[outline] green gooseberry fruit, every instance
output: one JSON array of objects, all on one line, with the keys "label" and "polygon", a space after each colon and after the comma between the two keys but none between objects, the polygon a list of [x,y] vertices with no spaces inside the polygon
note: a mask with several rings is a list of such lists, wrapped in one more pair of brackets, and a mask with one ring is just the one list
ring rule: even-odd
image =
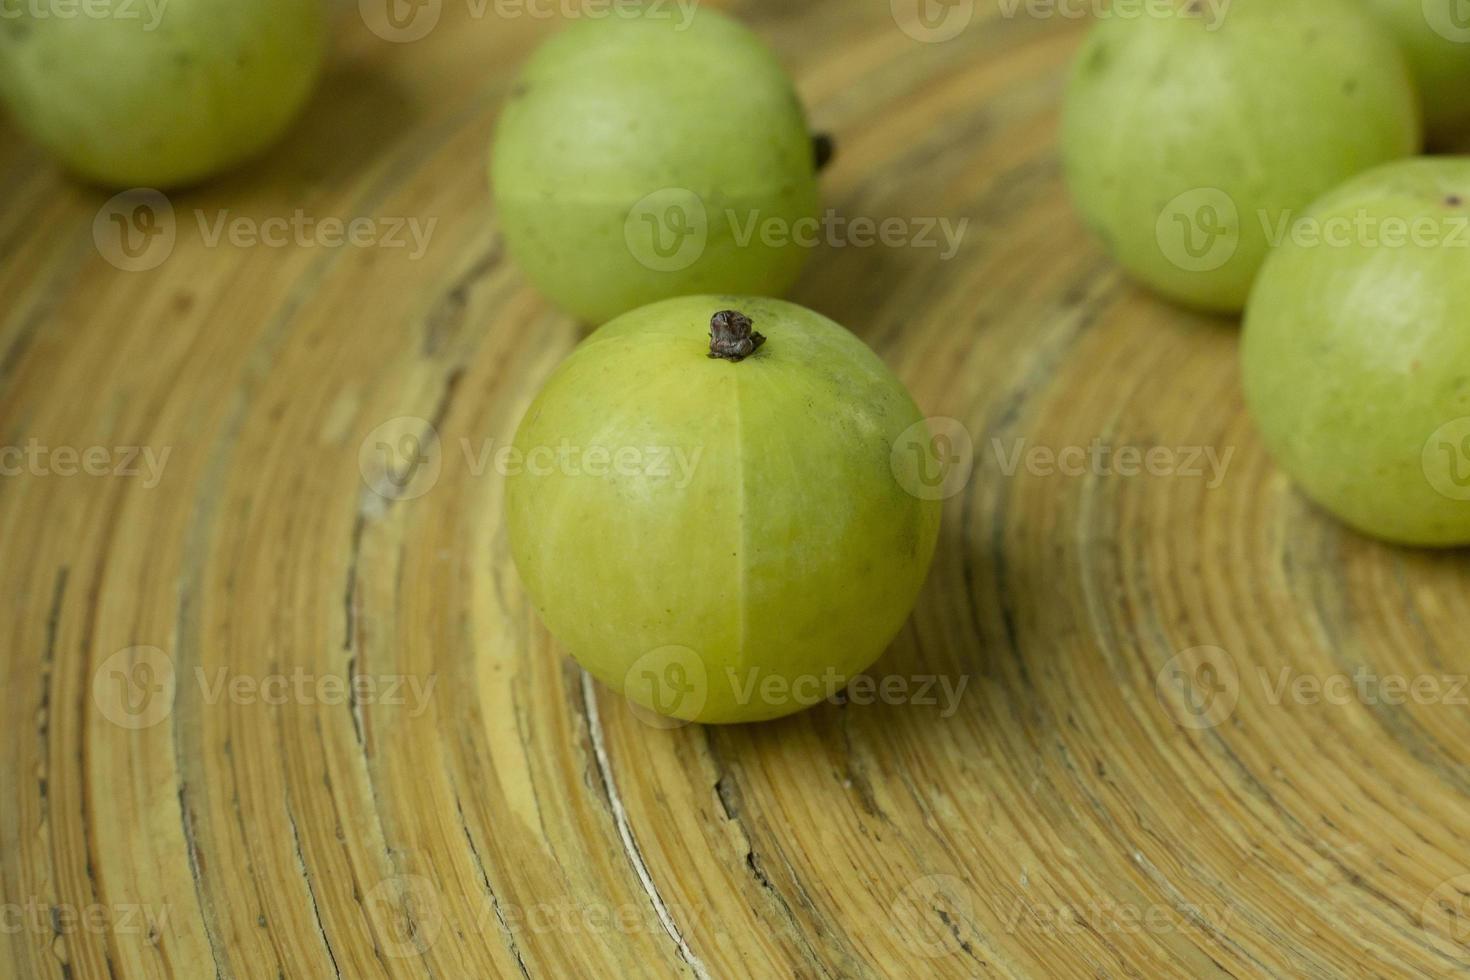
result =
[{"label": "green gooseberry fruit", "polygon": [[1078,55],[1066,96],[1061,140],[1067,183],[1084,217],[1130,274],[1169,298],[1206,311],[1229,313],[1241,310],[1268,248],[1268,229],[1284,215],[1298,212],[1340,182],[1377,164],[1416,153],[1421,144],[1418,97],[1402,53],[1365,8],[1345,0],[1237,0],[1225,6],[1193,0],[1172,0],[1137,17],[1108,16],[1097,24]]},{"label": "green gooseberry fruit", "polygon": [[782,294],[794,283],[810,251],[791,230],[816,218],[820,207],[813,142],[793,83],[773,53],[745,27],[711,9],[653,5],[611,17],[580,21],[541,45],[519,76],[499,121],[491,155],[491,178],[499,220],[509,251],[539,290],[561,308],[594,325],[656,300],[705,292]]},{"label": "green gooseberry fruit", "polygon": [[546,626],[591,675],[657,716],[712,723],[756,721],[790,714],[832,695],[880,656],[911,611],[936,546],[941,504],[920,479],[935,457],[926,423],[900,381],[868,347],[841,326],[797,305],[767,297],[697,296],[663,301],[619,317],[592,334],[560,366],[528,409],[515,439],[514,463],[507,468],[507,513],[511,550],[525,587]]},{"label": "green gooseberry fruit", "polygon": [[195,183],[246,161],[273,143],[293,120],[315,86],[324,59],[327,15],[319,0],[167,0],[166,4],[105,0],[65,5],[0,0],[0,91],[19,124],[76,176],[105,186],[167,188]]},{"label": "green gooseberry fruit", "polygon": [[1319,200],[1295,225],[1264,266],[1248,307],[1243,336],[1243,370],[1247,401],[1270,452],[1307,495],[1357,529],[1388,541],[1421,546],[1470,545],[1470,210],[1470,158],[1421,158],[1387,165],[1362,175]]},{"label": "green gooseberry fruit", "polygon": [[1437,143],[1451,143],[1465,136],[1470,129],[1470,8],[1461,0],[1367,0],[1369,7],[1377,13],[1400,43],[1414,72],[1422,98],[1425,118],[1430,137]]}]

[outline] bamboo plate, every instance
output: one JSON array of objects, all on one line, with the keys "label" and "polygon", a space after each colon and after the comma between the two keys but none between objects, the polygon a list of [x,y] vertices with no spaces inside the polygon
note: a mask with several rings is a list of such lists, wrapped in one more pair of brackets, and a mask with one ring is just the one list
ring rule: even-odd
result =
[{"label": "bamboo plate", "polygon": [[[911,683],[900,696],[857,696],[761,727],[656,729],[583,676],[531,615],[507,555],[494,453],[579,330],[536,297],[504,255],[486,190],[484,151],[513,70],[555,22],[450,0],[436,29],[413,43],[387,43],[348,10],[326,87],[288,141],[252,170],[170,198],[175,241],[160,264],[110,238],[108,194],[68,183],[11,129],[0,139],[0,420],[4,619],[5,791],[0,799],[0,974],[18,977],[733,976],[1444,976],[1470,968],[1470,716],[1466,687],[1470,573],[1464,555],[1400,551],[1356,537],[1305,504],[1267,460],[1240,403],[1235,324],[1186,314],[1132,287],[1083,232],[1062,189],[1054,140],[1064,68],[1085,24],[980,3],[967,24],[918,20],[912,2],[731,3],[792,65],[817,127],[836,133],[841,151],[823,181],[827,202],[846,217],[968,220],[961,249],[848,245],[818,249],[793,298],[848,325],[900,372],[928,414],[957,420],[973,442],[974,475],[947,503],[941,549],[914,616],[872,675]],[[373,219],[373,246],[253,243],[237,232],[299,213],[306,219]],[[422,451],[409,488],[383,494],[382,447]],[[407,221],[431,232],[417,255]]]}]

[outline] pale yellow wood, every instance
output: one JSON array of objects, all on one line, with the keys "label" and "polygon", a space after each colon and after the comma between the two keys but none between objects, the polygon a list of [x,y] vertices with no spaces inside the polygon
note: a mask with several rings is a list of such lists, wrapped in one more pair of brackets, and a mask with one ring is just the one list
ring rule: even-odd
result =
[{"label": "pale yellow wood", "polygon": [[[759,728],[655,730],[573,666],[531,614],[508,557],[492,453],[580,330],[533,294],[504,253],[485,181],[485,149],[514,68],[554,21],[470,16],[478,6],[446,1],[440,28],[410,45],[376,39],[345,2],[331,76],[290,139],[249,170],[172,198],[180,233],[169,259],[152,272],[120,272],[93,247],[91,222],[110,194],[69,183],[11,128],[0,133],[0,446],[143,447],[170,452],[162,476],[0,476],[4,794],[0,794],[0,975],[17,977],[734,976],[1444,976],[1469,970],[1470,713],[1459,703],[1316,705],[1268,696],[1280,675],[1464,676],[1470,576],[1464,555],[1399,551],[1352,536],[1297,497],[1264,455],[1239,399],[1235,325],[1180,312],[1130,286],[1080,227],[1062,188],[1054,134],[1066,63],[1085,25],[977,4],[972,24],[945,44],[915,41],[882,2],[728,3],[774,43],[840,151],[823,191],[844,216],[970,219],[962,250],[850,248],[819,250],[793,297],[844,322],[892,363],[930,415],[957,418],[975,438],[977,472],[948,508],[936,565],[912,619],[874,673],[967,683],[953,706],[832,704]],[[208,246],[192,215],[289,216],[436,219],[428,251]],[[1056,450],[1097,440],[1115,447],[1203,447],[1234,454],[1218,486],[1190,476],[1063,475],[1001,467],[1018,442]],[[434,423],[439,475],[421,497],[386,501],[367,486],[359,455],[385,422],[408,415]],[[1238,704],[1212,728],[1181,727],[1168,699],[1170,660],[1200,646],[1223,648],[1239,682]],[[93,689],[128,647],[158,648],[177,685],[157,725],[119,726]],[[406,704],[210,696],[224,677],[404,678]],[[99,929],[68,918],[92,908],[109,917]]]}]

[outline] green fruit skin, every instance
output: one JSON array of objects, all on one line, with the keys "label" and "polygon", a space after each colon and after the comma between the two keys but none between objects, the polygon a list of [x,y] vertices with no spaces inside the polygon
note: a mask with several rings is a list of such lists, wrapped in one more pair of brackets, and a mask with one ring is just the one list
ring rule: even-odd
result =
[{"label": "green fruit skin", "polygon": [[1324,197],[1308,213],[1322,222],[1348,219],[1382,230],[1384,218],[1444,222],[1443,245],[1387,247],[1381,234],[1347,236],[1352,242],[1344,247],[1285,241],[1268,260],[1251,298],[1243,333],[1243,369],[1247,402],[1273,457],[1310,497],[1360,531],[1392,542],[1422,546],[1470,545],[1470,503],[1437,492],[1425,459],[1427,443],[1445,425],[1470,416],[1470,175],[1470,158],[1435,158],[1399,162],[1366,173]]},{"label": "green fruit skin", "polygon": [[[557,370],[525,414],[514,444],[523,455],[538,447],[665,447],[696,461],[691,479],[672,473],[601,478],[545,465],[506,477],[510,545],[523,582],[546,626],[594,677],[648,708],[700,723],[734,723],[779,717],[809,706],[798,678],[856,675],[877,659],[906,620],[928,571],[940,524],[940,504],[905,492],[889,459],[898,436],[922,418],[904,387],[873,352],[840,325],[794,304],[760,297],[698,296],[664,301],[619,317],[591,335]],[[672,644],[696,651],[707,682],[707,695],[670,711],[624,683],[644,655]],[[746,313],[768,340],[754,356],[737,363],[709,358],[709,318],[726,308]],[[752,671],[792,684],[790,698],[742,694]]]},{"label": "green fruit skin", "polygon": [[1460,141],[1470,130],[1470,35],[1470,24],[1456,10],[1463,0],[1365,0],[1369,7],[1387,24],[1406,54],[1420,89],[1428,131],[1434,143],[1445,144]]},{"label": "green fruit skin", "polygon": [[[1418,97],[1402,53],[1366,11],[1345,0],[1234,0],[1213,32],[1208,16],[1105,18],[1096,25],[1077,58],[1065,100],[1062,141],[1066,178],[1078,207],[1118,261],[1138,280],[1176,301],[1208,312],[1239,312],[1268,249],[1267,226],[1285,210],[1298,211],[1343,180],[1383,162],[1413,154],[1422,144]],[[1172,260],[1161,245],[1157,224],[1180,195],[1203,188],[1224,192],[1238,208],[1238,246],[1219,268],[1195,271]]]},{"label": "green fruit skin", "polygon": [[[169,188],[192,184],[242,163],[272,144],[292,121],[314,88],[325,54],[326,12],[318,0],[167,0],[154,28],[146,2],[126,5],[117,0],[113,16],[34,16],[34,4],[20,2],[0,24],[0,91],[21,126],[76,176],[103,186]],[[138,12],[138,19],[123,18],[121,12]]]},{"label": "green fruit skin", "polygon": [[[499,121],[491,155],[491,178],[500,225],[512,255],[540,291],[560,307],[593,325],[658,299],[704,292],[782,294],[794,283],[811,249],[760,235],[744,238],[750,219],[775,220],[782,229],[816,217],[820,206],[811,136],[793,83],[772,52],[749,30],[712,10],[696,7],[686,29],[669,5],[652,9],[663,14],[579,21],[544,44],[524,68]],[[707,219],[708,244],[696,260],[681,269],[648,262],[629,243],[625,226],[641,200],[672,187],[686,190]],[[671,248],[681,239],[661,230],[662,240]]]}]

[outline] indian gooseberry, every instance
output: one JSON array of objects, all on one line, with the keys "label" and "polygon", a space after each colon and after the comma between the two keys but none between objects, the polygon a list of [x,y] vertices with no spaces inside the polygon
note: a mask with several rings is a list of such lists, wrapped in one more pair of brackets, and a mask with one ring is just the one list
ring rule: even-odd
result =
[{"label": "indian gooseberry", "polygon": [[1193,0],[1167,0],[1136,17],[1106,17],[1096,25],[1077,57],[1065,100],[1062,142],[1066,178],[1081,212],[1115,258],[1137,279],[1175,301],[1213,312],[1241,310],[1268,248],[1268,228],[1344,180],[1374,165],[1415,153],[1421,144],[1418,99],[1404,57],[1376,20],[1354,0],[1237,0],[1225,6]]},{"label": "indian gooseberry", "polygon": [[559,367],[528,409],[514,441],[516,463],[507,470],[507,515],[511,549],[524,586],[548,629],[592,676],[659,716],[714,723],[753,721],[787,715],[832,695],[879,656],[907,618],[930,564],[939,527],[940,505],[921,478],[935,459],[926,424],[900,381],[862,341],[826,317],[779,299],[697,295],[667,300],[627,313],[594,332]]},{"label": "indian gooseberry", "polygon": [[1470,331],[1465,328],[1470,302],[1470,158],[1423,158],[1387,165],[1362,175],[1319,200],[1294,226],[1266,263],[1249,303],[1242,342],[1246,398],[1268,448],[1308,496],[1358,530],[1393,542],[1424,546],[1470,545]]},{"label": "indian gooseberry", "polygon": [[88,3],[67,5],[20,3],[0,24],[0,90],[21,127],[78,177],[108,186],[166,188],[195,183],[248,160],[274,142],[294,118],[315,86],[325,51],[326,14],[321,0],[170,0],[163,4],[92,0]]},{"label": "indian gooseberry", "polygon": [[491,156],[491,177],[499,221],[509,250],[529,279],[557,305],[593,325],[658,299],[714,291],[780,295],[795,281],[809,250],[791,230],[818,215],[817,153],[791,79],[773,53],[745,27],[709,8],[654,4],[612,17],[580,20],[539,47],[514,85],[498,125]]},{"label": "indian gooseberry", "polygon": [[1432,141],[1441,144],[1451,144],[1470,136],[1470,14],[1463,0],[1365,0],[1398,40],[1409,60],[1421,93],[1426,124]]}]

